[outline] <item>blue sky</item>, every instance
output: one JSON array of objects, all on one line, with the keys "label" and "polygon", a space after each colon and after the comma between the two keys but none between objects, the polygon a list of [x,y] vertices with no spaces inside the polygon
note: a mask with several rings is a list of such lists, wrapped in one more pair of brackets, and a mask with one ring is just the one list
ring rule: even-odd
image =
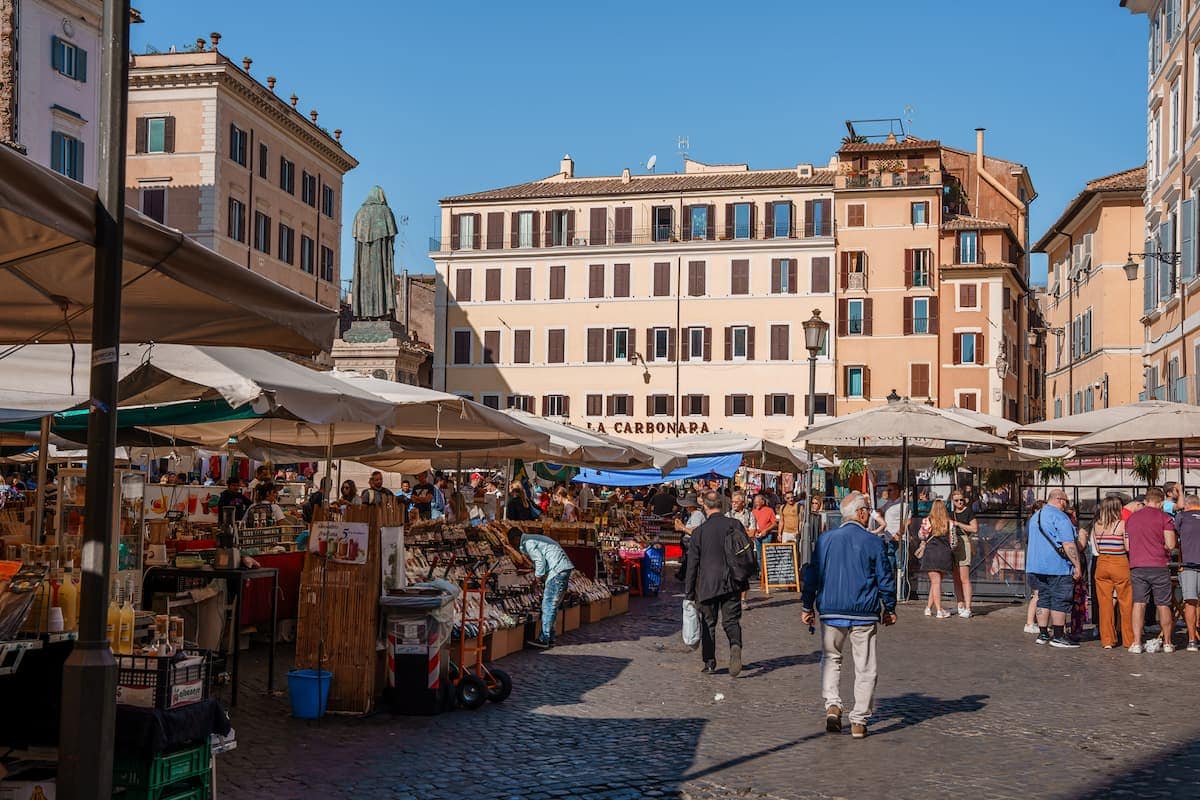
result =
[{"label": "blue sky", "polygon": [[[853,4],[766,0],[742,4],[707,2],[473,2],[246,0],[140,0],[146,23],[133,28],[134,50],[187,44],[212,31],[222,32],[221,50],[236,61],[248,55],[260,80],[275,74],[281,96],[298,95],[302,112],[317,108],[322,126],[343,129],[343,144],[362,164],[346,177],[344,212],[347,224],[372,184],[382,185],[396,214],[409,220],[396,262],[414,271],[432,271],[426,244],[436,230],[439,197],[545,177],[569,151],[579,175],[616,174],[626,166],[638,172],[650,154],[658,154],[658,172],[681,170],[676,140],[687,136],[692,158],[709,162],[747,162],[755,169],[827,162],[845,132],[844,119],[912,116],[911,133],[972,149],[975,126],[987,127],[987,152],[1028,164],[1039,196],[1032,208],[1034,238],[1041,235],[1088,179],[1141,164],[1145,155],[1146,20],[1119,7],[1119,0],[859,0]],[[1044,258],[1034,260],[1034,281],[1045,280]]]}]

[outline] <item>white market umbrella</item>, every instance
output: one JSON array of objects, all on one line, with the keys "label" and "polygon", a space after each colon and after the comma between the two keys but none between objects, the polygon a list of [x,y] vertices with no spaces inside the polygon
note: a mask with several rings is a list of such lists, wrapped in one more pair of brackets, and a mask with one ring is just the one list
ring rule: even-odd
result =
[{"label": "white market umbrella", "polygon": [[809,467],[809,459],[802,448],[794,448],[782,443],[733,431],[719,430],[708,433],[696,434],[663,441],[656,445],[663,449],[689,457],[743,453],[743,465],[774,472],[806,471]]},{"label": "white market umbrella", "polygon": [[1005,449],[1009,446],[1008,442],[965,421],[923,404],[901,400],[835,419],[825,424],[801,431],[794,441],[802,441],[810,452],[829,453],[852,450],[858,453],[888,455],[904,450],[911,454],[941,455],[952,449],[953,444],[974,445]]},{"label": "white market umbrella", "polygon": [[1075,440],[1087,435],[1139,417],[1144,414],[1163,408],[1179,407],[1178,404],[1161,401],[1145,401],[1137,403],[1117,406],[1076,414],[1019,427],[1013,432],[1013,436],[1025,447],[1035,446],[1052,447],[1072,446]]},{"label": "white market umbrella", "polygon": [[1079,437],[1070,443],[1077,454],[1118,455],[1176,455],[1179,461],[1180,485],[1185,483],[1185,454],[1200,452],[1200,406],[1162,401],[1147,401],[1125,407],[1138,410],[1123,420],[1095,432]]}]

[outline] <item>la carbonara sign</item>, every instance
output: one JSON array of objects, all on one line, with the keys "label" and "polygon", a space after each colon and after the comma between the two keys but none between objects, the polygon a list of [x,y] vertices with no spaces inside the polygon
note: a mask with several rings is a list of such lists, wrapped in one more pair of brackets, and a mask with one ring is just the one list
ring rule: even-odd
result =
[{"label": "la carbonara sign", "polygon": [[707,422],[676,422],[626,421],[610,422],[608,428],[603,421],[597,422],[588,421],[586,427],[599,433],[685,435],[710,432]]}]

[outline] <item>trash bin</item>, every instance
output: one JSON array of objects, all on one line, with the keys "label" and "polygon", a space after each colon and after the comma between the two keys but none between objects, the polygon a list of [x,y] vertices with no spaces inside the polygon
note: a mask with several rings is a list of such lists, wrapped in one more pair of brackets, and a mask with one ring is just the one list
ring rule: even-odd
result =
[{"label": "trash bin", "polygon": [[383,696],[394,714],[433,715],[453,707],[453,688],[449,679],[449,655],[447,650],[453,625],[455,593],[412,587],[404,592],[382,596],[379,602],[384,613],[387,654],[387,685]]}]

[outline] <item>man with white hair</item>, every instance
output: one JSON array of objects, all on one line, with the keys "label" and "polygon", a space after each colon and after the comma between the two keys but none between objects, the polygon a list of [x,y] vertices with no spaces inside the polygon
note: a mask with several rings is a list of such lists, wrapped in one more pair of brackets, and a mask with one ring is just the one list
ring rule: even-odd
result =
[{"label": "man with white hair", "polygon": [[876,638],[877,624],[891,625],[896,622],[896,594],[895,573],[889,565],[883,540],[866,529],[871,514],[866,496],[859,492],[851,492],[841,502],[843,524],[818,538],[813,558],[805,569],[801,602],[803,622],[811,627],[820,618],[822,642],[822,680],[827,732],[838,733],[842,728],[842,702],[840,696],[841,665],[845,646],[849,642],[855,669],[854,695],[855,705],[850,715],[852,738],[864,739],[871,715],[877,679]]}]

